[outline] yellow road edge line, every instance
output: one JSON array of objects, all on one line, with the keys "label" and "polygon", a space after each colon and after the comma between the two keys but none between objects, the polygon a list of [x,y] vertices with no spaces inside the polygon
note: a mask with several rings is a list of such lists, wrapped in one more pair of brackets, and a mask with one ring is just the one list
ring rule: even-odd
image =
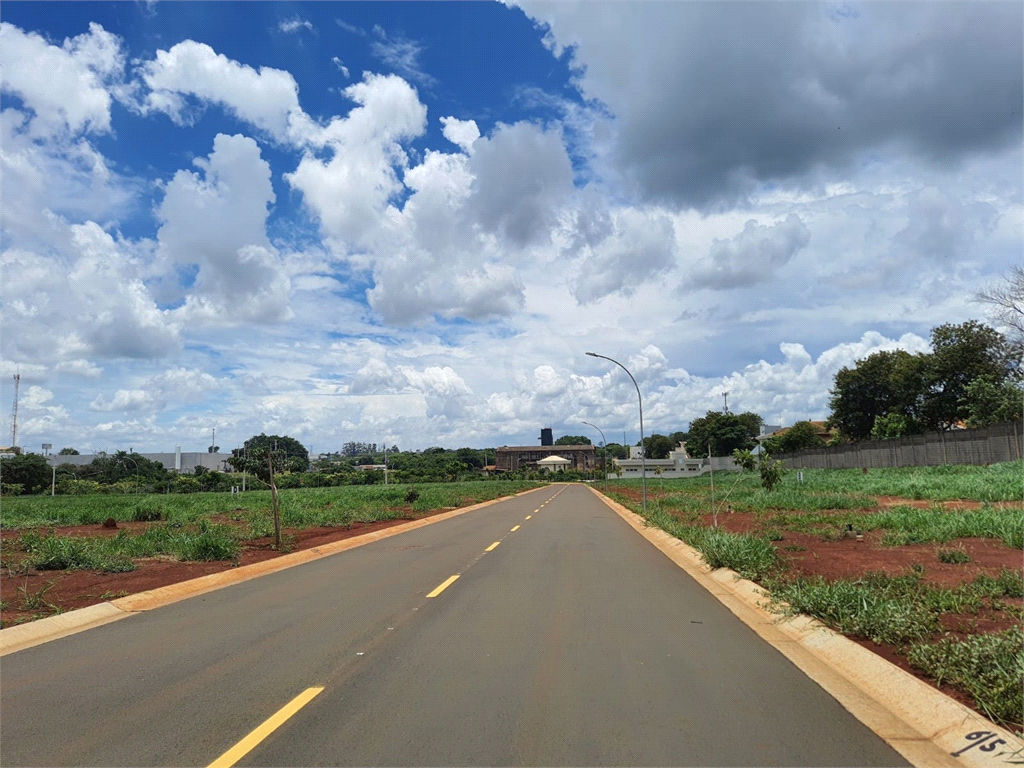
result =
[{"label": "yellow road edge line", "polygon": [[238,743],[210,764],[209,768],[229,768],[235,764],[316,696],[323,691],[324,687],[311,687],[302,692],[260,725]]},{"label": "yellow road edge line", "polygon": [[430,598],[435,597],[442,593],[446,588],[459,578],[459,573],[448,578],[430,593],[425,597]]},{"label": "yellow road edge line", "polygon": [[520,525],[517,525],[511,529],[511,532],[514,532],[520,528]]},{"label": "yellow road edge line", "polygon": [[495,549],[500,543],[500,541],[496,541],[489,546],[485,549],[485,552],[489,552]]}]

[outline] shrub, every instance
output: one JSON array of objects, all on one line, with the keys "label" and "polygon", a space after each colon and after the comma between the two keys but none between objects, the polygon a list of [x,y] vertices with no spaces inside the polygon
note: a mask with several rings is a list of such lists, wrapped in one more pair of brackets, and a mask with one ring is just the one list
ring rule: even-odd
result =
[{"label": "shrub", "polygon": [[709,532],[694,545],[702,552],[702,557],[711,568],[731,568],[746,579],[758,580],[767,575],[778,563],[778,558],[775,548],[767,539],[749,534],[735,534],[715,529],[703,529]]},{"label": "shrub", "polygon": [[63,495],[80,495],[97,494],[102,492],[101,485],[97,482],[89,480],[65,479],[57,483],[56,488],[56,493]]},{"label": "shrub", "polygon": [[225,527],[215,526],[194,534],[184,534],[174,543],[173,548],[180,559],[188,561],[202,561],[233,560],[237,559],[239,551],[238,542]]},{"label": "shrub", "polygon": [[732,456],[737,464],[743,471],[752,471],[756,469],[757,463],[757,459],[750,450],[734,449]]},{"label": "shrub", "polygon": [[770,493],[781,482],[784,471],[783,461],[773,460],[767,452],[762,455],[760,473],[762,485],[766,492]]},{"label": "shrub", "polygon": [[971,556],[962,548],[949,548],[947,549],[938,549],[937,555],[940,562],[950,564],[959,564],[971,562]]},{"label": "shrub", "polygon": [[112,552],[106,542],[77,537],[62,537],[54,536],[42,537],[35,533],[29,532],[21,536],[20,543],[28,554],[27,563],[38,570],[98,570],[106,572],[126,572],[136,569],[130,558],[120,553]]},{"label": "shrub", "polygon": [[909,661],[939,682],[947,682],[970,692],[986,715],[998,722],[1019,727],[1024,709],[1024,648],[1024,631],[1018,627],[1000,633],[981,635],[962,640],[948,638],[937,643],[914,645],[908,652]]},{"label": "shrub", "polygon": [[419,491],[412,487],[405,495],[404,499],[407,504],[413,504],[419,499],[420,495]]},{"label": "shrub", "polygon": [[159,508],[149,507],[139,505],[133,510],[132,519],[135,522],[146,522],[159,521],[163,515]]},{"label": "shrub", "polygon": [[890,577],[879,574],[872,574],[855,581],[840,580],[831,582],[819,577],[777,581],[769,586],[773,602],[788,602],[789,611],[811,615],[844,634],[895,645],[921,640],[938,629],[938,616],[914,596],[919,587],[918,576]]}]

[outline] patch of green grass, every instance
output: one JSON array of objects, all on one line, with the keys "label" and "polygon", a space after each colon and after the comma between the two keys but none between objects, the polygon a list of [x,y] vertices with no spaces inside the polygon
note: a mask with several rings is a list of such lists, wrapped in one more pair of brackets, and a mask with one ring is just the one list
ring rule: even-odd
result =
[{"label": "patch of green grass", "polygon": [[[1021,461],[994,464],[990,466],[957,465],[871,469],[866,475],[857,469],[803,469],[804,482],[797,482],[795,472],[788,473],[779,487],[770,494],[763,492],[757,473],[716,473],[716,499],[722,500],[729,487],[736,483],[728,498],[736,511],[754,511],[776,509],[807,511],[870,508],[877,506],[875,495],[939,501],[964,499],[986,502],[1021,502],[1021,479],[1024,467]],[[705,511],[710,511],[710,477],[704,476],[665,480],[664,500],[672,508],[685,511],[695,507]],[[616,486],[639,488],[640,480],[613,480],[610,489],[613,493]]]},{"label": "patch of green grass", "polygon": [[923,543],[944,543],[960,538],[987,538],[1000,540],[1008,547],[1019,549],[1024,547],[1024,508],[999,508],[986,505],[978,510],[947,510],[940,508],[923,509],[901,506],[893,507],[885,511],[865,516],[859,523],[867,530],[886,529],[881,543],[885,546],[898,546]]},{"label": "patch of green grass", "polygon": [[137,568],[132,559],[170,554],[184,561],[204,561],[237,560],[240,549],[239,541],[229,527],[209,524],[205,519],[196,526],[184,527],[158,526],[133,536],[126,530],[121,530],[115,537],[91,537],[48,535],[44,537],[34,531],[24,532],[19,539],[20,545],[28,555],[24,563],[38,570],[97,570],[103,572],[127,572]]},{"label": "patch of green grass", "polygon": [[1007,568],[1002,568],[998,576],[994,578],[983,574],[978,575],[973,582],[973,588],[988,597],[999,597],[1020,598],[1024,597],[1024,575]]},{"label": "patch of green grass", "polygon": [[29,610],[33,611],[45,607],[49,608],[53,606],[45,600],[46,593],[55,586],[55,582],[51,581],[47,582],[44,586],[35,591],[29,591],[26,579],[26,584],[18,588],[18,592],[22,595],[22,606],[24,610]]},{"label": "patch of green grass", "polygon": [[937,550],[937,557],[940,562],[948,564],[963,564],[971,562],[971,557],[963,548],[958,547],[954,548],[941,548]]},{"label": "patch of green grass", "polygon": [[1024,632],[1019,626],[1000,633],[980,635],[963,640],[948,638],[935,643],[919,643],[912,646],[906,654],[910,662],[940,683],[946,682],[970,692],[981,710],[993,721],[1021,729],[1024,705]]},{"label": "patch of green grass", "polygon": [[[830,582],[821,577],[778,580],[768,585],[775,609],[783,613],[803,613],[814,617],[844,634],[896,645],[926,638],[939,629],[938,616],[920,602],[906,599],[907,576],[902,582],[891,583],[889,577],[875,575],[856,581],[839,580]],[[782,602],[788,604],[788,608],[781,606]]]},{"label": "patch of green grass", "polygon": [[687,525],[665,511],[649,509],[648,523],[662,529],[700,551],[705,562],[712,568],[730,568],[745,578],[755,580],[762,579],[782,565],[775,549],[767,538],[749,534],[738,534],[699,525]]},{"label": "patch of green grass", "polygon": [[939,630],[939,616],[949,613],[977,613],[985,606],[998,610],[1003,607],[996,598],[1017,596],[1022,588],[1021,575],[1004,568],[996,578],[980,575],[974,581],[949,589],[924,583],[919,572],[896,576],[876,573],[857,579],[828,581],[821,577],[787,579],[777,576],[767,583],[775,609],[784,613],[803,613],[814,617],[844,634],[899,646],[925,639]]},{"label": "patch of green grass", "polygon": [[[208,516],[236,514],[240,508],[253,515],[271,516],[271,491],[248,491],[240,494],[222,493],[161,494],[98,494],[78,496],[24,496],[4,498],[1,526],[5,529],[12,529],[99,524],[110,516],[119,522],[133,521],[139,515],[159,512],[163,520],[186,525]],[[284,525],[299,527],[318,525],[347,525],[354,521],[370,522],[380,519],[392,519],[408,514],[407,507],[420,514],[446,507],[457,507],[498,498],[545,485],[544,483],[524,481],[469,481],[456,483],[416,483],[417,496],[411,504],[406,498],[414,486],[405,484],[286,489],[280,491]]]},{"label": "patch of green grass", "polygon": [[706,533],[702,536],[695,536],[695,547],[700,550],[705,561],[711,568],[730,568],[744,578],[757,580],[762,578],[780,565],[776,550],[768,539],[756,535],[731,533],[719,529],[699,528]]},{"label": "patch of green grass", "polygon": [[96,570],[104,572],[126,572],[136,569],[129,556],[112,550],[104,540],[81,537],[42,536],[30,531],[20,537],[20,545],[28,555],[26,563],[37,570]]}]

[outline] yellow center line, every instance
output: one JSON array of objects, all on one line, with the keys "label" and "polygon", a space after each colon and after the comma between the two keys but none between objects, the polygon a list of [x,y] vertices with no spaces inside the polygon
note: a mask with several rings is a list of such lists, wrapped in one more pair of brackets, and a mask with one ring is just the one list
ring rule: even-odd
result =
[{"label": "yellow center line", "polygon": [[489,552],[495,549],[500,543],[500,541],[493,542],[490,546],[485,549],[485,552]]},{"label": "yellow center line", "polygon": [[323,691],[324,687],[311,687],[302,692],[260,725],[237,744],[210,764],[209,768],[230,768],[259,744],[317,695]]},{"label": "yellow center line", "polygon": [[527,520],[531,519],[532,515],[528,515],[524,518]]},{"label": "yellow center line", "polygon": [[520,525],[517,525],[511,529],[511,532],[514,532],[520,528]]},{"label": "yellow center line", "polygon": [[534,510],[534,513],[539,513],[539,508]]},{"label": "yellow center line", "polygon": [[430,593],[426,596],[429,598],[435,597],[442,593],[446,588],[459,578],[459,573],[448,578]]}]

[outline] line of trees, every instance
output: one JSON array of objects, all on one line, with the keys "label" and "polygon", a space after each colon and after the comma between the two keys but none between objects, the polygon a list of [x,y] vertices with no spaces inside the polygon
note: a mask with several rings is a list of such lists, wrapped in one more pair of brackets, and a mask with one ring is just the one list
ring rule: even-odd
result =
[{"label": "line of trees", "polygon": [[877,352],[837,372],[830,394],[830,426],[837,428],[843,439],[850,441],[891,438],[960,426],[977,427],[1021,417],[1024,392],[1021,388],[1021,349],[992,327],[973,320],[958,325],[948,324],[935,327],[931,333],[932,352],[912,354],[903,350]]}]

